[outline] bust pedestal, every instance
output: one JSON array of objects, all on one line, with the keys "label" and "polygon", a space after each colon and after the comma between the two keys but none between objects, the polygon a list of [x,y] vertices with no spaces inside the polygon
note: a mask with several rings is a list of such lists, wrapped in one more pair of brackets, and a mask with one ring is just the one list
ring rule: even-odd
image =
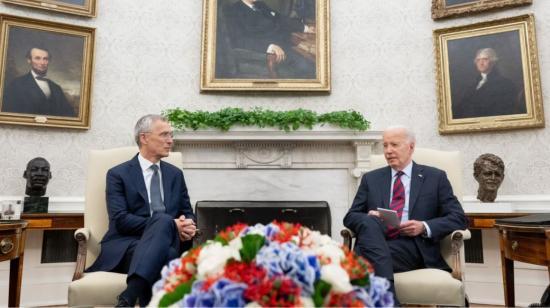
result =
[{"label": "bust pedestal", "polygon": [[23,212],[26,213],[47,213],[48,211],[48,203],[49,197],[42,197],[30,196],[24,198],[24,203]]}]

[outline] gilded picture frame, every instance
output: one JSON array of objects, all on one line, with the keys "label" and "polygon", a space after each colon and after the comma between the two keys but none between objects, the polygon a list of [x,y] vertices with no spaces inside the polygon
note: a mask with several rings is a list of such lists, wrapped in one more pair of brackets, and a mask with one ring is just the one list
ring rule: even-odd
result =
[{"label": "gilded picture frame", "polygon": [[2,2],[12,4],[30,7],[47,10],[77,15],[89,17],[96,17],[97,7],[97,0],[1,0]]},{"label": "gilded picture frame", "polygon": [[1,57],[0,78],[0,123],[49,127],[60,127],[80,129],[90,129],[90,111],[95,32],[94,28],[85,27],[10,15],[0,14],[0,53]]},{"label": "gilded picture frame", "polygon": [[533,14],[514,17],[468,25],[435,30],[434,34],[437,89],[437,100],[439,120],[439,133],[444,134],[467,132],[492,131],[527,128],[544,127],[544,117],[535,29],[535,22]]},{"label": "gilded picture frame", "polygon": [[202,33],[200,91],[307,91],[330,92],[331,87],[330,68],[330,39],[329,0],[203,0],[203,26]]},{"label": "gilded picture frame", "polygon": [[432,4],[431,13],[434,20],[453,17],[469,15],[489,11],[532,4],[532,0],[432,0]]}]

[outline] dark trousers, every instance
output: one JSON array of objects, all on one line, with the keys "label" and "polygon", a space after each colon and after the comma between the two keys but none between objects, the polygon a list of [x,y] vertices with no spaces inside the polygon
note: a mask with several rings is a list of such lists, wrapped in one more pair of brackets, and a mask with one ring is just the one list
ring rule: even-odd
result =
[{"label": "dark trousers", "polygon": [[386,237],[386,228],[379,218],[374,216],[367,216],[363,226],[357,235],[357,240],[355,246],[355,252],[364,257],[373,265],[376,275],[386,278],[391,282],[393,292],[393,283],[394,279],[393,274],[395,273],[424,268],[424,264],[422,256],[413,238],[411,237],[403,237],[399,236],[393,240]]},{"label": "dark trousers", "polygon": [[161,268],[171,260],[180,256],[182,252],[183,244],[180,242],[177,228],[173,217],[163,213],[155,213],[148,223],[141,238],[132,242],[128,248],[123,258],[119,264],[113,271],[123,273],[127,273],[129,280],[133,275],[137,275],[148,281],[151,286],[160,278]]}]

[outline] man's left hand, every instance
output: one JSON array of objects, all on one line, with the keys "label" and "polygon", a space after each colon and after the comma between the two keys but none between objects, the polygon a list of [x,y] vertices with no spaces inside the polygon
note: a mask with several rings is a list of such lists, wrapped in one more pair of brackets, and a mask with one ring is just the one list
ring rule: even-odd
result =
[{"label": "man's left hand", "polygon": [[420,221],[413,220],[409,220],[402,223],[401,222],[400,229],[400,234],[404,236],[408,236],[413,237],[420,235],[424,232],[425,228],[424,224]]}]

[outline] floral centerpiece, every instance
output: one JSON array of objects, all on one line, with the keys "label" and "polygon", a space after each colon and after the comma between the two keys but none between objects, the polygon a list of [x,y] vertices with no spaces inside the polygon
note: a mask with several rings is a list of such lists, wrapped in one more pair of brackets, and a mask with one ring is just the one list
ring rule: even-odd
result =
[{"label": "floral centerpiece", "polygon": [[222,307],[275,307],[310,307],[333,306],[377,307],[393,305],[393,295],[388,291],[389,283],[386,279],[373,275],[373,270],[368,262],[334,241],[328,236],[296,224],[275,221],[267,225],[248,226],[244,224],[236,224],[219,233],[216,238],[190,250],[180,258],[173,260],[162,270],[161,279],[153,285],[153,296],[150,306]]}]

